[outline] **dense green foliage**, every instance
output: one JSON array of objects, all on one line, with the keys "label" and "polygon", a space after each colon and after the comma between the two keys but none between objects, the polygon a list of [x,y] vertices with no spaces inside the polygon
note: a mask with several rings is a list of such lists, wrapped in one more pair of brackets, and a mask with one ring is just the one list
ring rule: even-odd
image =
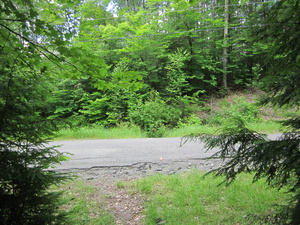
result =
[{"label": "dense green foliage", "polygon": [[247,100],[241,97],[239,97],[231,104],[227,102],[223,102],[222,107],[221,109],[214,113],[212,113],[211,118],[207,121],[209,124],[226,126],[227,127],[231,127],[232,125],[233,129],[236,125],[237,120],[241,121],[246,124],[257,122],[259,120],[258,115],[259,109],[258,111],[258,106],[254,103],[247,102]]},{"label": "dense green foliage", "polygon": [[153,137],[161,137],[164,131],[168,127],[175,127],[180,119],[182,113],[180,110],[168,105],[163,101],[155,100],[157,101],[147,101],[146,103],[136,106],[135,109],[130,111],[129,115],[133,123],[139,126],[148,133],[148,136]]},{"label": "dense green foliage", "polygon": [[[288,188],[291,195],[291,202],[283,208],[281,213],[271,216],[271,221],[278,221],[279,224],[291,224],[295,225],[300,223],[300,172],[299,163],[300,155],[299,116],[294,116],[281,123],[289,129],[276,140],[268,139],[266,136],[249,129],[242,117],[233,117],[233,124],[225,124],[218,135],[199,134],[193,137],[205,142],[208,149],[219,147],[221,150],[213,156],[224,158],[229,158],[225,165],[216,170],[217,175],[226,175],[225,182],[229,184],[234,181],[238,173],[255,171],[254,182],[266,176],[268,184],[279,189]],[[253,30],[252,34],[256,44],[269,44],[266,61],[267,69],[267,76],[265,77],[263,87],[267,94],[262,100],[262,104],[268,104],[287,108],[298,109],[299,105],[299,41],[300,35],[298,27],[300,19],[300,8],[299,1],[295,0],[285,0],[277,2],[271,7],[264,7],[257,15],[258,20],[264,25]]]},{"label": "dense green foliage", "polygon": [[[52,137],[56,127],[54,121],[47,118],[46,114],[52,86],[50,82],[51,76],[47,70],[52,62],[60,62],[60,48],[64,42],[58,25],[52,25],[53,22],[60,23],[58,15],[65,10],[67,1],[62,1],[60,5],[40,2],[22,1],[1,1],[0,6],[0,83],[0,203],[0,223],[4,225],[31,224],[62,224],[65,220],[65,213],[59,210],[60,203],[59,198],[60,193],[49,191],[49,187],[67,178],[65,175],[46,170],[65,159],[63,155],[47,144],[48,139]],[[68,38],[67,32],[63,37]]]},{"label": "dense green foliage", "polygon": [[[0,2],[0,73],[0,132],[1,162],[0,193],[4,203],[1,207],[2,224],[37,224],[58,223],[62,219],[57,211],[58,195],[47,191],[49,186],[62,178],[59,174],[46,172],[46,168],[64,159],[53,147],[48,147],[46,143],[58,126],[95,126],[110,127],[134,124],[152,137],[162,136],[166,128],[178,128],[191,121],[209,96],[224,96],[230,90],[260,88],[269,93],[261,102],[274,106],[299,107],[299,1],[293,0],[259,2],[231,0],[225,8],[224,1],[143,0],[121,1],[97,0],[77,1],[66,0],[46,1],[5,1]],[[256,120],[257,108],[240,99],[236,104],[202,122],[224,125],[223,133],[218,136],[199,136],[208,142],[208,147],[222,146],[221,157],[232,157],[227,167],[221,169],[219,173],[227,173],[229,182],[241,171],[257,171],[256,179],[266,175],[268,182],[291,187],[291,192],[295,194],[290,217],[293,224],[299,224],[299,148],[299,117],[292,118],[284,123],[292,130],[277,141],[271,141],[247,128],[247,123]]]},{"label": "dense green foliage", "polygon": [[[124,123],[133,123],[145,131],[151,136],[161,136],[162,129],[150,128],[149,121],[153,120],[154,116],[161,106],[171,110],[177,109],[184,113],[175,113],[173,118],[162,116],[154,127],[166,126],[170,128],[176,127],[179,122],[187,121],[199,108],[193,106],[201,106],[210,95],[224,96],[230,90],[253,88],[265,74],[263,59],[268,51],[268,44],[256,44],[251,42],[252,38],[248,35],[250,28],[255,26],[252,21],[255,12],[264,7],[269,7],[272,3],[248,2],[242,5],[238,1],[232,0],[229,5],[229,32],[224,42],[224,1],[164,1],[156,0],[140,1],[136,0],[132,1],[102,1],[88,0],[78,5],[75,10],[74,18],[76,31],[72,40],[72,47],[85,55],[75,64],[84,71],[84,75],[70,69],[61,72],[56,82],[56,89],[53,93],[51,108],[47,112],[53,118],[62,119],[72,125],[85,125],[96,124],[109,127]],[[159,104],[154,105],[151,93],[159,95]],[[137,119],[135,110],[144,110]],[[226,88],[223,82],[224,73],[227,77]],[[222,55],[225,47],[227,51],[226,59]],[[222,66],[226,60],[226,71]],[[74,57],[70,55],[69,60],[73,61]],[[148,115],[147,110],[152,110]]]}]

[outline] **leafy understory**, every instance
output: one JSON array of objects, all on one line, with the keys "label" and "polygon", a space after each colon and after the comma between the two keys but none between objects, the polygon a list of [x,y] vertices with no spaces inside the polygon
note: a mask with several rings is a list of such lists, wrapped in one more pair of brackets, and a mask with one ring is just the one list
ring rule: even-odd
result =
[{"label": "leafy understory", "polygon": [[[84,126],[75,128],[64,128],[60,130],[55,140],[89,139],[110,139],[145,138],[150,136],[159,137],[182,137],[194,133],[206,133],[213,134],[217,132],[222,126],[229,125],[235,118],[239,118],[246,122],[249,128],[256,131],[269,134],[272,133],[280,133],[283,131],[283,127],[278,121],[282,120],[291,114],[296,115],[300,112],[292,110],[286,111],[287,110],[274,109],[271,107],[260,107],[257,103],[258,94],[248,92],[236,92],[224,98],[217,98],[209,101],[206,105],[205,110],[196,112],[185,120],[179,120],[176,127],[171,128],[167,128],[162,124],[167,121],[159,117],[163,114],[155,109],[155,106],[142,114],[138,110],[135,114],[139,119],[139,125],[127,123],[120,124],[111,128],[96,124],[88,126]],[[148,127],[146,131],[140,128],[140,126]],[[152,111],[155,113],[152,118]],[[156,120],[156,123],[151,122]]]}]

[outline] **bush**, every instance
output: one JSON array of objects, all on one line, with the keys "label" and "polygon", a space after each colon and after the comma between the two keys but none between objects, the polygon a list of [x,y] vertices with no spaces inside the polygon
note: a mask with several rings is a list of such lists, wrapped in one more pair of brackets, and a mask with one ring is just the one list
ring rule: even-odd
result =
[{"label": "bush", "polygon": [[236,121],[243,121],[244,124],[255,122],[258,120],[258,116],[257,116],[259,111],[258,107],[253,103],[247,102],[245,98],[241,97],[240,97],[234,101],[234,105],[226,102],[222,108],[222,109],[216,112],[208,119],[208,123],[216,125],[223,125],[227,127],[233,125],[231,126],[236,126]]},{"label": "bush", "polygon": [[177,127],[179,128],[184,127],[190,126],[193,125],[199,126],[202,125],[202,119],[198,116],[195,114],[191,114],[190,116],[185,118],[184,120],[179,122]]},{"label": "bush", "polygon": [[137,98],[136,94],[128,90],[119,88],[114,89],[110,90],[105,93],[100,93],[94,92],[96,93],[91,94],[91,99],[87,101],[83,107],[84,108],[78,111],[83,115],[85,119],[89,124],[94,123],[99,125],[103,125],[107,127],[112,127],[117,125],[123,122],[128,122],[128,109],[130,104],[134,104]]},{"label": "bush", "polygon": [[139,104],[129,110],[129,115],[130,119],[133,123],[137,125],[144,131],[146,131],[149,137],[162,137],[165,132],[167,128],[172,128],[176,127],[181,117],[181,111],[172,106],[167,104],[161,100],[153,100],[140,104]]}]

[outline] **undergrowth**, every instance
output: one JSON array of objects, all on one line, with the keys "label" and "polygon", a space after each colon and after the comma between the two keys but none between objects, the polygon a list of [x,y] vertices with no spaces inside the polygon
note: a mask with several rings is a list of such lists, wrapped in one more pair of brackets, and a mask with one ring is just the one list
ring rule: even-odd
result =
[{"label": "undergrowth", "polygon": [[[146,133],[137,128],[123,127],[107,128],[92,126],[94,127],[80,127],[76,129],[61,129],[55,140],[66,140],[89,139],[118,139],[141,138],[146,138],[148,137]],[[213,134],[221,127],[214,125],[204,125],[186,124],[175,129],[166,130],[162,137],[180,137],[192,134],[199,133],[204,133]],[[281,126],[278,122],[274,121],[262,121],[249,124],[249,128],[266,134],[277,133],[281,133]]]},{"label": "undergrowth", "polygon": [[[213,134],[221,127],[225,125],[228,126],[232,121],[238,118],[244,121],[250,129],[255,130],[258,132],[270,134],[271,133],[278,133],[282,132],[280,123],[277,122],[286,116],[287,112],[283,113],[277,109],[260,108],[253,99],[249,100],[245,97],[241,96],[235,96],[228,99],[224,99],[218,102],[217,106],[211,106],[210,112],[206,113],[206,115],[198,116],[195,114],[190,115],[186,120],[178,121],[176,127],[170,128],[163,125],[163,122],[155,123],[155,129],[141,129],[142,125],[140,124],[123,124],[110,128],[95,124],[89,126],[61,129],[58,134],[56,140],[89,139],[121,139],[136,138],[159,137],[180,137],[192,134],[201,133]],[[139,123],[147,122],[147,127],[151,127],[149,121],[144,118],[148,114],[145,114]],[[151,121],[156,121],[156,119],[151,117]],[[207,106],[203,109],[207,110]],[[150,110],[155,110],[154,108]]]}]

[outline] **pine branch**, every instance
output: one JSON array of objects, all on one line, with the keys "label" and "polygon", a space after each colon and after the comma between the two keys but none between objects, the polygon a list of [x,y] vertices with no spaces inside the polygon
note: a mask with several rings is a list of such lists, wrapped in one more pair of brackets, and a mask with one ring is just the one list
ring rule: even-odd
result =
[{"label": "pine branch", "polygon": [[54,53],[50,51],[46,48],[37,43],[35,43],[31,40],[17,32],[14,31],[7,26],[3,24],[0,23],[0,27],[1,26],[7,30],[11,33],[15,35],[23,40],[27,42],[31,45],[44,56],[49,60],[54,63],[60,67],[58,63],[57,63],[48,56],[49,55],[53,57],[59,61],[65,62],[69,65],[76,69],[77,71],[82,72],[77,66],[70,62],[60,57]]}]

